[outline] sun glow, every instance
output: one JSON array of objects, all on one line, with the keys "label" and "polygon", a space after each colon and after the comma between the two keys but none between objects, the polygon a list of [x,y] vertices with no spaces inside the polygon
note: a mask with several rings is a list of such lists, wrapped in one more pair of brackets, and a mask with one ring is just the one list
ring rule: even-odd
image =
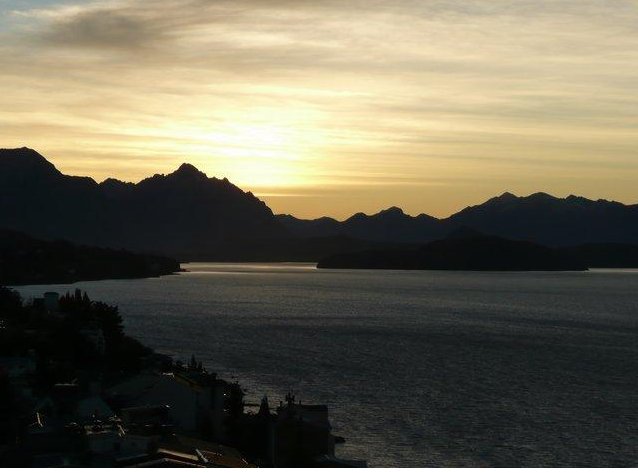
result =
[{"label": "sun glow", "polygon": [[210,176],[225,177],[244,189],[266,197],[278,210],[305,216],[342,216],[397,205],[410,212],[446,216],[462,207],[508,190],[522,195],[542,190],[559,195],[574,193],[629,202],[636,200],[638,125],[636,118],[638,45],[636,0],[605,2],[594,0],[539,2],[445,0],[426,2],[345,2],[276,2],[227,0],[183,2],[156,0],[152,8],[138,0],[7,1],[0,4],[0,91],[0,147],[34,147],[67,174],[90,176],[99,181],[111,177],[136,182],[156,173],[169,173],[187,161]]},{"label": "sun glow", "polygon": [[320,127],[310,121],[308,112],[273,110],[260,110],[243,116],[234,114],[222,123],[215,124],[212,130],[199,130],[195,133],[186,133],[200,148],[198,153],[202,169],[211,175],[219,175],[221,171],[227,177],[240,185],[255,188],[273,188],[310,185],[312,180],[308,173],[308,164],[317,158],[321,144],[321,136]]}]

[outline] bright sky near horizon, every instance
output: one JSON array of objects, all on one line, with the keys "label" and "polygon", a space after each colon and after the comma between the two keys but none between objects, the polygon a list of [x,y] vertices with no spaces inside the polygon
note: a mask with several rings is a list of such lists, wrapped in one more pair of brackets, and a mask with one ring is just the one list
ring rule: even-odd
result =
[{"label": "bright sky near horizon", "polygon": [[638,195],[638,0],[157,0],[41,1],[0,0],[0,148],[27,146],[36,149],[65,173],[136,181],[157,172],[167,173],[186,161],[212,176],[224,177],[263,198],[275,211],[310,217],[325,215],[344,217],[358,211],[374,212],[394,204],[413,214],[424,212],[441,217],[507,190],[521,195],[541,190],[561,196],[572,194],[635,203]]}]

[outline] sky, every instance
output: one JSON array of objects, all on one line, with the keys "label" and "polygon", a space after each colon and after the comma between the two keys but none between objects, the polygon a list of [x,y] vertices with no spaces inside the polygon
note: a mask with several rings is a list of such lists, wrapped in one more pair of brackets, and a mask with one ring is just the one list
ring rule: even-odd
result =
[{"label": "sky", "polygon": [[395,205],[410,213],[442,217],[506,191],[524,195],[541,190],[561,197],[571,194],[636,203],[638,197],[638,0],[152,0],[55,1],[0,0],[0,148],[26,146],[36,149],[66,174],[87,175],[99,181],[109,177],[135,182],[155,173],[168,173],[188,161],[210,176],[225,177],[264,200],[277,213],[290,213],[302,217],[345,217],[359,211],[370,213]]}]

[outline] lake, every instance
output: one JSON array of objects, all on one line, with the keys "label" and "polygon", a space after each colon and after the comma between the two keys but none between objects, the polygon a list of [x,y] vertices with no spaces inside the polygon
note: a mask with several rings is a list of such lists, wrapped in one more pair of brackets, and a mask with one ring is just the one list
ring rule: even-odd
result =
[{"label": "lake", "polygon": [[589,466],[638,466],[638,271],[599,270],[580,273],[503,273],[318,270],[309,264],[185,264],[189,272],[155,279],[86,282],[70,285],[27,286],[18,288],[25,297],[39,296],[45,289],[63,292],[79,287],[95,299],[118,305],[128,333],[159,351],[187,360],[194,353],[210,371],[238,382],[248,390],[248,400],[258,402],[265,393],[274,407],[290,388],[305,403],[329,404],[334,433],[348,439],[337,451],[341,457],[368,460],[370,466],[490,466],[494,467]]}]

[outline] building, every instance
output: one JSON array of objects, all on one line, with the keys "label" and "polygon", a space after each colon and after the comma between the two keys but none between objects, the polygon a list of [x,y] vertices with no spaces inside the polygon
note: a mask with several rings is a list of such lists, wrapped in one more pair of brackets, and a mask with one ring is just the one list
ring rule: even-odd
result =
[{"label": "building", "polygon": [[324,405],[305,405],[295,402],[295,396],[290,392],[286,397],[286,403],[281,405],[277,409],[277,415],[274,428],[275,441],[273,462],[275,466],[314,466],[318,458],[335,457],[335,439],[331,432],[332,428],[329,419],[328,408]]},{"label": "building", "polygon": [[108,404],[98,395],[94,395],[77,401],[75,409],[75,419],[79,421],[88,421],[96,419],[110,419],[116,416],[115,414]]},{"label": "building", "polygon": [[175,435],[161,441],[157,448],[145,454],[122,458],[117,462],[117,466],[124,467],[148,468],[171,467],[228,468],[239,468],[254,467],[238,451],[230,447],[225,446],[189,437]]},{"label": "building", "polygon": [[209,374],[203,371],[176,370],[175,372],[160,374],[145,373],[134,377],[107,390],[107,398],[126,415],[132,415],[131,408],[148,409],[159,406],[169,407],[167,420],[178,432],[201,435],[220,441],[226,440],[227,434],[224,420],[231,414],[228,402],[229,384],[216,378],[215,374]]}]

